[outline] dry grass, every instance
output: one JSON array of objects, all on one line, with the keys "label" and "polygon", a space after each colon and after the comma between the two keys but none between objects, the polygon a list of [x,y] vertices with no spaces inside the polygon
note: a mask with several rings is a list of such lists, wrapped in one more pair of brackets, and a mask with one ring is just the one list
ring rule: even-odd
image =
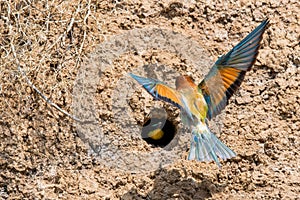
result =
[{"label": "dry grass", "polygon": [[[72,83],[82,58],[88,52],[83,52],[85,49],[87,32],[89,28],[87,23],[91,12],[90,1],[84,2],[80,1],[71,3],[40,1],[35,2],[25,1],[16,1],[12,2],[4,1],[1,4],[1,21],[4,27],[1,31],[1,67],[3,76],[3,80],[7,79],[2,85],[3,95],[7,91],[17,91],[18,95],[10,98],[15,99],[19,99],[19,107],[23,104],[31,104],[30,100],[35,94],[31,92],[34,90],[52,105],[59,109],[57,105],[51,102],[51,100],[55,102],[60,106],[68,108],[70,104],[70,94],[72,90]],[[4,109],[8,109],[13,106],[6,98],[7,105]]]}]

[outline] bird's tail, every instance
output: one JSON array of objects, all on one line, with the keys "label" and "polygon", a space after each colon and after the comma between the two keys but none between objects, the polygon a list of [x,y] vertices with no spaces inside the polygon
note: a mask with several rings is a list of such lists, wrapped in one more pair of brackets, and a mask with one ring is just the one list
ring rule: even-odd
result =
[{"label": "bird's tail", "polygon": [[218,157],[222,158],[224,160],[229,159],[236,156],[235,152],[234,152],[217,138],[209,129],[205,124],[205,128],[203,124],[200,129],[196,128],[192,131],[192,137],[189,156],[188,157],[189,160],[193,160],[195,159],[199,161],[215,161],[218,166],[221,167],[221,165],[218,159]]}]

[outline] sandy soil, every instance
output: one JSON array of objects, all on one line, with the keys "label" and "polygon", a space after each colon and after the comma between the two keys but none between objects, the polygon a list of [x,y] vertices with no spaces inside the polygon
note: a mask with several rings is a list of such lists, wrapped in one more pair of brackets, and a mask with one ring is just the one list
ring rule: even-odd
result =
[{"label": "sandy soil", "polygon": [[[300,193],[300,127],[300,46],[300,5],[298,1],[281,1],[269,0],[264,3],[245,1],[216,2],[204,1],[155,1],[134,0],[130,1],[28,1],[0,1],[1,82],[0,87],[0,198],[5,199],[299,199]],[[179,143],[169,152],[151,147],[138,137],[136,125],[131,129],[121,127],[130,121],[140,125],[154,105],[163,106],[180,130],[184,130],[178,120],[178,110],[167,104],[154,102],[141,88],[135,89],[130,98],[131,114],[129,118],[122,118],[114,104],[119,95],[134,85],[125,82],[127,72],[139,71],[143,65],[152,65],[150,72],[162,77],[161,71],[173,70],[166,79],[171,83],[176,73],[190,74],[199,82],[207,70],[206,65],[228,51],[268,16],[271,25],[265,33],[258,59],[253,68],[247,75],[239,91],[231,99],[224,112],[220,138],[238,154],[236,158],[226,161],[220,170],[214,163],[202,163],[185,160],[188,143]],[[96,125],[78,123],[45,102],[32,88],[18,69],[18,63],[33,84],[53,102],[65,110],[87,120],[97,121]],[[177,44],[169,47],[159,39],[154,48],[144,49],[143,44],[153,44],[138,30],[148,30],[149,37],[173,39]],[[91,151],[105,143],[104,138],[110,144],[103,154],[97,155]],[[178,47],[183,44],[190,44],[183,53]],[[162,29],[169,34],[160,34],[154,30]],[[188,138],[178,134],[178,141]],[[167,66],[164,70],[155,70],[162,65]],[[101,62],[110,67],[103,70]],[[203,66],[196,63],[201,57]],[[199,50],[204,51],[199,55],[193,55]],[[164,164],[162,168],[158,168],[160,162]]]}]

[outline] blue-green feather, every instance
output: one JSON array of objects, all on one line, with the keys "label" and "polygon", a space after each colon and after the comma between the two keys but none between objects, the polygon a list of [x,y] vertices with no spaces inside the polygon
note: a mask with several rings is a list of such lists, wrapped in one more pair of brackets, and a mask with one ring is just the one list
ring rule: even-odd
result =
[{"label": "blue-green feather", "polygon": [[[208,111],[207,115],[209,119],[213,118],[221,112],[225,107],[228,103],[229,98],[231,97],[238,88],[243,80],[246,73],[246,71],[250,70],[254,63],[255,63],[262,36],[266,28],[269,23],[269,19],[266,19],[240,42],[232,49],[226,54],[222,56],[217,60],[212,68],[202,81],[198,86],[202,92],[207,103],[208,107]],[[232,68],[240,70],[236,78],[225,91],[219,88],[223,87],[222,82],[222,74],[219,73],[219,70],[224,68]],[[212,99],[213,94],[217,93],[222,94],[223,98],[216,106],[214,99]],[[214,78],[220,79],[220,83],[216,83],[216,81]]]}]

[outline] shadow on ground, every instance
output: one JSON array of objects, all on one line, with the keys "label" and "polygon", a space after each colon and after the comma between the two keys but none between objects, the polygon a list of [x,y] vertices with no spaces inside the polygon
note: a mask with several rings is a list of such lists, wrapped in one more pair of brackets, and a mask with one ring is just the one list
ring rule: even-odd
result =
[{"label": "shadow on ground", "polygon": [[[210,178],[203,175],[193,174],[193,176],[202,182],[195,181],[194,177],[187,177],[187,176],[184,170],[173,169],[169,171],[165,169],[160,169],[153,174],[150,178],[156,179],[154,181],[153,189],[149,192],[145,194],[140,194],[137,190],[142,191],[138,188],[133,188],[121,197],[122,200],[132,200],[132,199],[136,200],[145,199],[153,200],[176,199],[197,199],[201,200],[209,198],[215,193],[222,192],[225,187],[224,185],[215,185]],[[184,172],[182,176],[181,170]]]}]

